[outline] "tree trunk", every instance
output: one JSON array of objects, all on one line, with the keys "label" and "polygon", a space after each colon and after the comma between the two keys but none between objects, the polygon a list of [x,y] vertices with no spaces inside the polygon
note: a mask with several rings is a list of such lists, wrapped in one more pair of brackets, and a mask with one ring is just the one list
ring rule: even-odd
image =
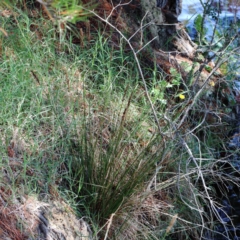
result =
[{"label": "tree trunk", "polygon": [[153,23],[149,27],[151,35],[151,38],[157,37],[154,43],[154,47],[166,51],[174,51],[177,53],[181,53],[192,58],[195,52],[196,45],[193,43],[184,29],[184,27],[178,20],[178,16],[180,15],[182,8],[182,0],[158,0],[154,1],[150,0],[141,0],[142,13],[143,17],[146,13],[146,22]]},{"label": "tree trunk", "polygon": [[[190,39],[183,26],[177,19],[181,12],[182,4],[182,0],[132,0],[129,4],[129,0],[122,1],[118,0],[114,0],[115,6],[118,4],[122,4],[122,9],[124,10],[121,14],[122,21],[126,24],[130,35],[136,31],[142,27],[140,26],[148,25],[133,38],[133,41],[138,41],[143,38],[142,34],[146,37],[145,42],[154,39],[156,39],[152,42],[152,46],[155,50],[158,49],[169,52],[180,53],[192,58],[195,52],[196,46]],[[139,43],[140,45],[143,43]]]}]

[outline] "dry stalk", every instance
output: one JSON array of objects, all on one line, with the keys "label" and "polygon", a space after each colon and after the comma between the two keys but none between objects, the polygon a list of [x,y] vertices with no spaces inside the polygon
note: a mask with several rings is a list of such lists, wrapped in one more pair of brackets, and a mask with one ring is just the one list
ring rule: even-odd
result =
[{"label": "dry stalk", "polygon": [[168,234],[171,230],[173,227],[177,219],[178,215],[179,214],[175,214],[172,218],[169,224],[169,225],[166,230],[166,234]]},{"label": "dry stalk", "polygon": [[108,236],[108,233],[112,223],[114,215],[116,214],[114,213],[112,214],[111,215],[109,221],[108,219],[107,229],[104,239],[105,240],[107,240]]}]

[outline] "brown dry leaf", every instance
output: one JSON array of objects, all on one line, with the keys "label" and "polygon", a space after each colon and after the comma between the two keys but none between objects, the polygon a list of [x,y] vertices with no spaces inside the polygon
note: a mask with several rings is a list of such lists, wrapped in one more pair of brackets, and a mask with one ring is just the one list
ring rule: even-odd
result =
[{"label": "brown dry leaf", "polygon": [[30,26],[30,30],[35,33],[36,36],[38,40],[42,40],[43,36],[42,32],[38,29],[40,29],[38,25],[32,24]]},{"label": "brown dry leaf", "polygon": [[15,157],[14,144],[14,142],[12,142],[10,146],[9,145],[7,149],[8,153],[8,156],[12,158]]},{"label": "brown dry leaf", "polygon": [[4,10],[0,12],[0,16],[8,18],[12,15],[14,14],[9,10]]},{"label": "brown dry leaf", "polygon": [[110,3],[106,0],[102,0],[100,4],[100,9],[108,16],[110,14],[112,15],[110,16],[117,17],[117,12],[114,10],[111,14],[111,12],[113,9],[113,7],[111,3]]},{"label": "brown dry leaf", "polygon": [[55,198],[59,198],[59,194],[57,188],[57,186],[52,184],[50,184],[49,187],[49,193]]}]

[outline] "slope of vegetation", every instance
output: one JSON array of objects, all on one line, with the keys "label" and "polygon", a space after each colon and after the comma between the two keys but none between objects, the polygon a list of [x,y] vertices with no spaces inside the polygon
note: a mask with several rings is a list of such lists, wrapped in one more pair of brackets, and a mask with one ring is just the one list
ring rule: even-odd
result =
[{"label": "slope of vegetation", "polygon": [[[224,115],[216,98],[211,100],[213,114],[206,113],[206,96],[210,90],[206,90],[199,99],[194,99],[194,95],[189,85],[183,84],[181,76],[173,67],[167,72],[143,62],[141,68],[144,73],[150,99],[146,98],[146,93],[136,60],[130,51],[125,51],[126,43],[120,41],[118,47],[101,31],[91,32],[91,39],[82,34],[78,44],[74,44],[78,27],[61,22],[55,25],[46,11],[40,11],[40,6],[22,1],[10,9],[7,4],[1,7],[0,64],[0,98],[1,110],[0,119],[1,155],[0,166],[1,172],[0,191],[2,216],[7,216],[0,225],[2,237],[8,236],[13,239],[39,239],[43,235],[46,239],[48,234],[38,230],[39,220],[35,220],[37,215],[47,219],[47,212],[41,215],[41,211],[50,212],[56,210],[55,202],[60,202],[63,208],[85,222],[87,232],[85,238],[83,233],[77,231],[66,239],[200,239],[215,232],[215,222],[219,221],[217,198],[214,186],[227,177],[219,171],[219,151],[224,145],[223,141],[229,131],[229,127],[214,118]],[[158,123],[153,113],[151,103],[155,107]],[[35,211],[26,210],[33,202]],[[35,224],[28,224],[34,214]],[[187,116],[182,115],[188,110],[190,104],[191,110]]]}]

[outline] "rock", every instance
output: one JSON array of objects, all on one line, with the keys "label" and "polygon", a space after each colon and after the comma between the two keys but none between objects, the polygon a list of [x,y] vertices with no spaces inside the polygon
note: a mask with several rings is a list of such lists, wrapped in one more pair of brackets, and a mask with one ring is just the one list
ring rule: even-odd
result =
[{"label": "rock", "polygon": [[83,219],[79,219],[71,212],[70,208],[66,203],[62,202],[54,201],[49,207],[45,208],[39,217],[40,220],[39,229],[44,236],[48,240],[64,239],[69,240],[87,240],[91,239],[90,235],[90,229],[87,223]]},{"label": "rock", "polygon": [[50,201],[49,199],[47,203],[37,200],[37,197],[31,196],[23,200],[23,204],[17,208],[20,210],[15,213],[17,218],[22,220],[22,226],[24,234],[28,236],[27,240],[38,240],[42,239],[51,240],[91,240],[91,231],[89,225],[82,219],[78,219],[75,214],[71,207],[62,200],[58,200]]}]

